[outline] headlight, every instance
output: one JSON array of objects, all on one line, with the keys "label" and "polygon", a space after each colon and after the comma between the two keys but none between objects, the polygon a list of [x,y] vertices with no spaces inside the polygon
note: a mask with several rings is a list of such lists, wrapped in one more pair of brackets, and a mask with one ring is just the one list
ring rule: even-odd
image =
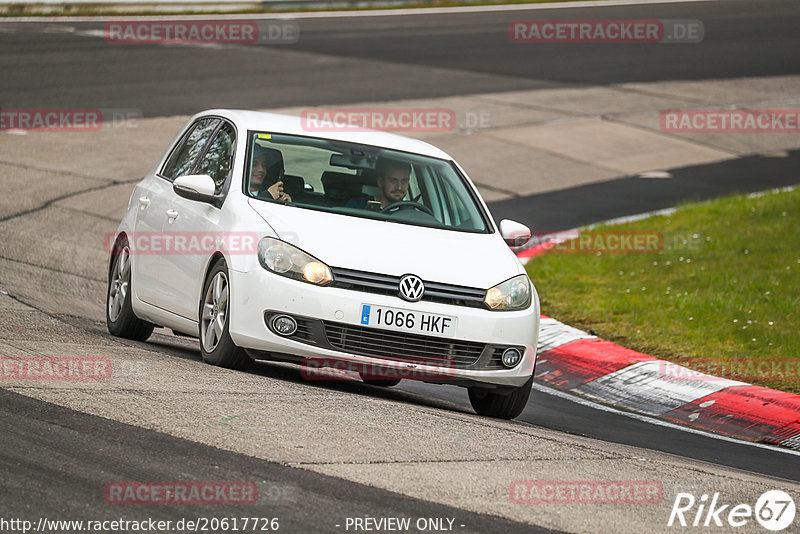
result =
[{"label": "headlight", "polygon": [[300,249],[277,239],[266,237],[259,242],[257,255],[260,263],[264,268],[274,273],[301,281],[319,285],[325,285],[333,280],[332,272],[328,266]]},{"label": "headlight", "polygon": [[507,311],[525,309],[531,304],[531,285],[527,274],[521,274],[487,290],[484,301],[488,307],[494,310],[502,310]]}]

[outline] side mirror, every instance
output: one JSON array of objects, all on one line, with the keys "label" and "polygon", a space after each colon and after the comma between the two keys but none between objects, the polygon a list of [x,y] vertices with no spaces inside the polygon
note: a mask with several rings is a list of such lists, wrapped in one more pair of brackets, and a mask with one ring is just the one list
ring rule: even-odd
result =
[{"label": "side mirror", "polygon": [[511,247],[519,247],[528,242],[531,238],[531,231],[527,226],[512,220],[504,219],[500,221],[499,226],[501,235],[507,244]]},{"label": "side mirror", "polygon": [[195,201],[213,203],[217,202],[214,194],[216,186],[214,181],[209,175],[185,175],[175,179],[173,183],[173,191],[178,195],[184,198]]}]

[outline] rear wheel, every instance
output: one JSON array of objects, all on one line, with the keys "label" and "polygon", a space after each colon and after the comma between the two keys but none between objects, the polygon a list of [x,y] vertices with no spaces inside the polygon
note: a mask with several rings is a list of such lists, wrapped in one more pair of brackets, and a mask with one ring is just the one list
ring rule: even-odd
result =
[{"label": "rear wheel", "polygon": [[200,303],[199,315],[200,319],[200,342],[202,358],[206,363],[237,370],[246,370],[252,361],[243,349],[235,345],[229,334],[230,310],[229,301],[230,287],[227,267],[224,259],[220,258],[211,270],[204,284],[203,297]]},{"label": "rear wheel", "polygon": [[148,339],[156,326],[140,319],[133,312],[131,302],[132,297],[131,284],[131,256],[127,240],[123,239],[116,245],[111,258],[112,265],[109,274],[107,292],[106,319],[108,331],[114,336],[141,341]]},{"label": "rear wheel", "polygon": [[510,392],[497,393],[490,390],[475,387],[469,388],[469,400],[474,410],[480,415],[504,419],[512,419],[521,414],[527,404],[532,386],[533,376],[522,386],[514,389]]}]

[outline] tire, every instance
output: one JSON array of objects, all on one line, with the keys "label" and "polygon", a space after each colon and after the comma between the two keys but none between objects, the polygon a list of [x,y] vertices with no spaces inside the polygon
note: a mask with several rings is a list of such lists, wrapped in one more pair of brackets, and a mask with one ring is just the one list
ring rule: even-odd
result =
[{"label": "tire", "polygon": [[250,365],[252,361],[243,349],[235,345],[229,334],[229,281],[227,265],[222,257],[213,266],[205,281],[199,308],[199,332],[201,353],[203,361],[212,365],[238,370],[246,370]]},{"label": "tire", "polygon": [[513,419],[522,413],[527,404],[532,386],[533,376],[522,386],[514,389],[510,392],[506,393],[495,393],[490,390],[473,387],[469,388],[469,399],[473,408],[479,415],[503,419]]},{"label": "tire", "polygon": [[115,247],[111,256],[111,267],[108,278],[106,307],[106,319],[108,331],[115,336],[140,341],[147,341],[156,326],[140,319],[134,314],[131,304],[132,296],[130,250],[127,240],[123,239]]}]

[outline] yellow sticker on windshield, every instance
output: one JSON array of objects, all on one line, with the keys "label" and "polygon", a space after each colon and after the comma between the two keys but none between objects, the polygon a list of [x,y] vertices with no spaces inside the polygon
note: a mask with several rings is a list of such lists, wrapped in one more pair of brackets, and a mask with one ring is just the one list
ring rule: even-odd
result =
[{"label": "yellow sticker on windshield", "polygon": [[258,138],[261,139],[271,139],[271,134],[258,134]]}]

